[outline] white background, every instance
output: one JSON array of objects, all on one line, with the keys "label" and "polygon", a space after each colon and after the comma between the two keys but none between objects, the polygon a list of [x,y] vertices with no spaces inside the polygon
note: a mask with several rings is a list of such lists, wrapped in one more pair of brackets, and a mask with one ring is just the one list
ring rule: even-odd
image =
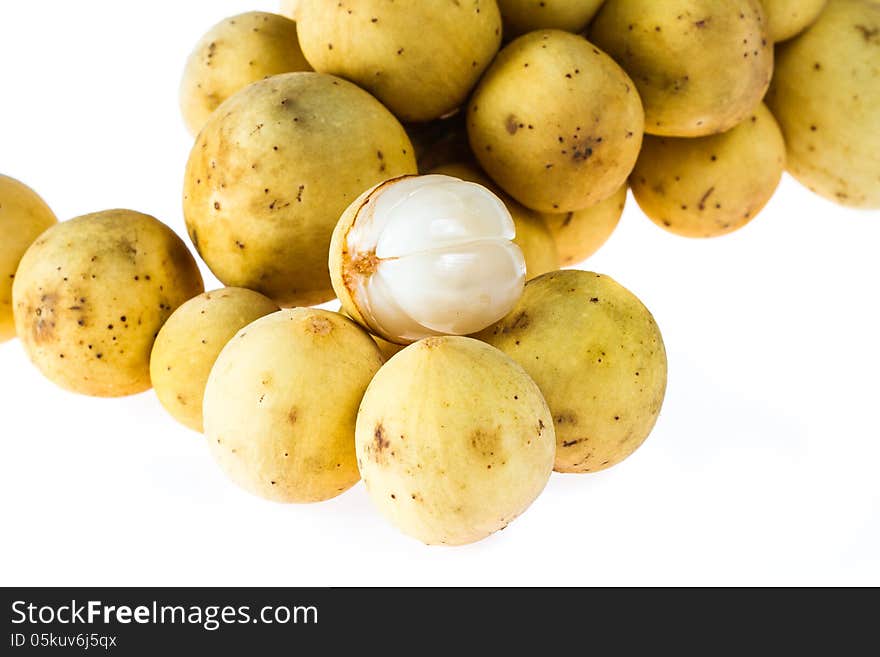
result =
[{"label": "white background", "polygon": [[[427,548],[399,534],[373,511],[362,484],[329,503],[285,507],[248,496],[226,481],[198,437],[167,417],[152,392],[120,400],[89,399],[60,391],[31,367],[17,342],[0,344],[0,583],[7,585],[89,585],[766,584],[880,584],[880,312],[878,308],[880,214],[836,208],[786,178],[767,210],[738,234],[711,241],[690,241],[662,232],[630,203],[617,234],[586,267],[611,275],[639,295],[654,313],[664,333],[671,367],[667,400],[656,431],[634,456],[614,469],[595,475],[554,475],[543,497],[505,531],[467,548]],[[185,58],[199,36],[218,19],[244,10],[275,8],[275,2],[90,0],[42,2],[4,0],[0,2],[0,171],[33,185],[62,219],[115,206],[153,213],[184,235],[180,201],[183,170],[191,142],[177,111],[177,87]]]}]

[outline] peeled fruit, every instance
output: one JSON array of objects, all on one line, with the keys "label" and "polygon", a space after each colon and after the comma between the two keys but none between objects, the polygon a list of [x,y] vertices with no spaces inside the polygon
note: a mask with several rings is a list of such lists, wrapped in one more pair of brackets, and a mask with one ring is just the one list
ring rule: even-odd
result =
[{"label": "peeled fruit", "polygon": [[866,0],[830,0],[818,20],[804,33],[780,45],[777,50],[777,67],[767,103],[780,125],[786,141],[789,172],[803,184],[822,196],[843,205],[862,208],[880,208],[880,3]]},{"label": "peeled fruit", "polygon": [[554,239],[561,267],[565,267],[579,263],[596,253],[608,240],[618,225],[626,203],[628,185],[624,184],[614,195],[596,205],[584,210],[560,214],[542,213],[541,216]]},{"label": "peeled fruit", "polygon": [[193,135],[197,134],[213,111],[224,101],[236,92],[253,82],[282,73],[312,70],[298,46],[296,24],[284,16],[263,12],[249,12],[228,18],[214,26],[203,36],[187,60],[180,91],[181,108],[187,127]]},{"label": "peeled fruit", "polygon": [[242,329],[221,352],[209,376],[204,399],[204,426],[210,452],[222,469],[237,485],[254,494],[277,502],[294,503],[318,502],[337,496],[359,481],[354,439],[358,407],[369,382],[384,361],[371,337],[352,321],[337,313],[311,308],[296,308],[267,315]]},{"label": "peeled fruit", "polygon": [[182,240],[169,228],[151,216],[128,210],[109,210],[79,217],[55,225],[40,236],[21,259],[12,290],[17,333],[30,359],[49,380],[70,391],[100,397],[115,397],[138,393],[150,388],[150,354],[158,331],[176,308],[205,289],[197,266]]},{"label": "peeled fruit", "polygon": [[501,198],[510,213],[515,225],[516,236],[513,241],[521,248],[526,264],[526,278],[530,279],[560,268],[560,262],[554,239],[540,213],[530,210],[505,194],[492,183],[475,164],[468,162],[458,162],[435,168],[431,173],[451,176],[479,184],[489,189]]},{"label": "peeled fruit", "polygon": [[459,545],[478,541],[501,529],[526,510],[544,488],[552,471],[556,446],[550,412],[538,388],[523,369],[499,351],[476,340],[460,337],[433,337],[407,347],[384,366],[369,385],[358,414],[356,436],[358,464],[371,500],[387,519],[401,531],[427,544]]},{"label": "peeled fruit", "polygon": [[376,335],[394,343],[407,344],[428,336],[446,334],[461,335],[481,330],[505,315],[521,296],[525,278],[525,263],[521,249],[512,242],[516,227],[504,203],[487,188],[444,175],[404,176],[387,181],[368,190],[344,212],[334,232],[330,249],[330,268],[333,286],[345,312]]},{"label": "peeled fruit", "polygon": [[606,0],[590,27],[589,38],[612,56],[635,81],[645,107],[645,132],[661,136],[696,137],[723,132],[742,122],[764,97],[773,72],[773,49],[761,0]]},{"label": "peeled fruit", "polygon": [[613,466],[631,455],[644,441],[656,423],[665,394],[667,375],[666,355],[661,334],[651,314],[634,295],[607,276],[575,270],[548,273],[528,283],[522,298],[509,315],[492,327],[475,336],[498,348],[523,366],[544,394],[553,416],[557,442],[555,469],[561,472],[593,472]]},{"label": "peeled fruit", "polygon": [[373,94],[403,121],[420,122],[441,118],[464,104],[469,93],[497,52],[501,41],[501,19],[495,0],[468,0],[462,3],[443,0],[350,0],[338,3],[327,0],[300,0],[297,14],[301,45],[307,59],[317,71],[336,75],[352,81]]},{"label": "peeled fruit", "polygon": [[770,37],[774,42],[784,41],[795,36],[811,25],[817,18],[826,4],[828,0],[761,0],[767,15],[767,20]]},{"label": "peeled fruit", "polygon": [[239,330],[259,318],[280,310],[276,303],[256,292],[241,288],[226,288],[204,293],[184,303],[171,315],[158,334],[151,353],[150,370],[152,384],[161,403],[174,418],[191,429],[201,432],[203,428],[202,406],[205,388],[212,366],[225,345]]},{"label": "peeled fruit", "polygon": [[540,212],[562,213],[584,209],[600,202],[613,194],[624,184],[636,161],[641,144],[644,126],[643,110],[633,82],[611,58],[580,36],[556,30],[542,30],[522,36],[505,47],[482,79],[468,106],[467,128],[472,149],[482,168],[505,192],[525,206]]},{"label": "peeled fruit", "polygon": [[184,195],[184,213],[191,240],[215,275],[226,285],[256,290],[283,306],[319,304],[333,298],[326,258],[334,226],[345,208],[366,189],[385,179],[417,171],[412,147],[401,125],[376,99],[349,82],[323,74],[302,72],[276,76],[249,86],[226,101],[222,110],[214,113],[196,141],[187,166]]},{"label": "peeled fruit", "polygon": [[0,342],[12,339],[16,334],[13,312],[12,293],[13,282],[20,260],[30,245],[47,229],[58,222],[55,215],[42,199],[32,189],[13,178],[0,174],[0,256]]},{"label": "peeled fruit", "polygon": [[512,38],[539,29],[554,28],[576,33],[582,31],[602,4],[603,0],[497,0],[503,18],[505,38]]},{"label": "peeled fruit", "polygon": [[779,126],[768,109],[762,103],[741,125],[721,134],[699,138],[646,137],[638,162],[631,178],[633,194],[644,213],[658,225],[673,233],[688,237],[713,237],[733,232],[751,221],[770,199],[778,186],[785,167],[785,144]]}]

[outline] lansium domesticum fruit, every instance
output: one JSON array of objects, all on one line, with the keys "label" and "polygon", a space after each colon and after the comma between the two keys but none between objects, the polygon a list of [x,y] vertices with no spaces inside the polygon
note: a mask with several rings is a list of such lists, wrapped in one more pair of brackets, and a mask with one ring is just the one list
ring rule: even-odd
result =
[{"label": "lansium domesticum fruit", "polygon": [[526,509],[544,488],[552,470],[556,446],[550,411],[540,391],[523,369],[500,351],[478,341],[462,337],[431,337],[409,346],[384,365],[367,388],[358,414],[356,436],[358,465],[373,503],[400,530],[428,544],[458,545],[477,541],[503,528]]},{"label": "lansium domesticum fruit", "polygon": [[606,0],[590,27],[590,39],[618,61],[636,83],[645,108],[645,131],[649,134],[684,137],[704,136],[727,130],[744,120],[765,95],[773,70],[773,49],[760,0]]},{"label": "lansium domesticum fruit", "polygon": [[250,85],[227,100],[209,119],[192,149],[185,178],[184,213],[191,240],[212,271],[224,284],[256,290],[282,306],[309,305],[325,302],[333,297],[327,266],[327,251],[335,224],[346,207],[366,189],[390,177],[417,171],[411,144],[398,120],[372,96],[349,82],[328,75],[302,72],[275,76]]},{"label": "lansium domesticum fruit", "polygon": [[45,230],[57,222],[55,215],[42,199],[32,190],[21,182],[0,174],[0,255],[0,342],[14,338],[15,332],[12,303],[12,287],[18,265],[24,253],[34,240]]},{"label": "lansium domesticum fruit", "polygon": [[299,48],[295,23],[285,17],[265,12],[250,12],[228,18],[211,28],[201,39],[188,59],[181,84],[180,95],[181,110],[190,132],[195,135],[204,125],[214,110],[229,97],[249,84],[273,75],[297,71],[309,71],[311,68]]},{"label": "lansium domesticum fruit", "polygon": [[203,291],[203,282],[195,261],[180,238],[172,230],[153,217],[130,210],[109,210],[75,218],[55,225],[38,238],[23,256],[12,288],[17,332],[29,357],[48,379],[67,389],[82,394],[111,397],[137,393],[150,388],[149,359],[158,330],[179,305]]},{"label": "lansium domesticum fruit", "polygon": [[495,55],[501,42],[501,17],[495,0],[344,0],[301,0],[296,14],[301,45],[307,60],[318,71],[344,77],[373,94],[401,120],[413,122],[429,121],[447,115],[466,102],[467,96]]},{"label": "lansium domesticum fruit", "polygon": [[803,184],[815,192],[840,204],[864,208],[880,208],[880,3],[875,0],[830,0],[817,22],[798,37],[779,45],[777,67],[767,102],[782,128],[787,148],[789,172]]},{"label": "lansium domesticum fruit", "polygon": [[446,175],[395,178],[370,189],[345,211],[334,233],[330,251],[330,267],[334,288],[345,312],[379,336],[402,345],[431,335],[472,333],[503,317],[522,294],[525,277],[525,263],[521,250],[512,241],[515,235],[514,222],[502,201],[487,189]]},{"label": "lansium domesticum fruit", "polygon": [[613,466],[629,456],[641,445],[655,424],[665,395],[667,372],[666,352],[659,329],[650,312],[633,294],[608,277],[584,271],[568,270],[546,274],[529,282],[522,298],[512,312],[500,322],[476,336],[501,350],[522,366],[541,388],[553,415],[557,441],[556,470],[563,472],[593,472]]},{"label": "lansium domesticum fruit", "polygon": [[224,347],[209,376],[204,399],[204,426],[210,452],[229,478],[251,493],[281,503],[306,503],[331,499],[354,485],[359,478],[353,439],[358,406],[369,383],[384,361],[377,346],[363,329],[340,314],[312,308],[295,308],[270,314],[245,327]]},{"label": "lansium domesticum fruit", "polygon": [[644,112],[634,83],[613,59],[582,37],[557,30],[542,30],[519,37],[503,49],[481,80],[468,105],[467,129],[472,149],[481,166],[504,191],[527,207],[541,212],[562,213],[588,208],[611,196],[624,184],[636,161],[644,132]]},{"label": "lansium domesticum fruit", "polygon": [[153,346],[150,361],[151,382],[161,403],[173,417],[195,431],[203,431],[202,405],[206,383],[213,365],[224,346],[239,330],[259,318],[280,310],[276,304],[259,293],[241,288],[225,288],[202,294],[186,302],[175,311],[161,329]]}]

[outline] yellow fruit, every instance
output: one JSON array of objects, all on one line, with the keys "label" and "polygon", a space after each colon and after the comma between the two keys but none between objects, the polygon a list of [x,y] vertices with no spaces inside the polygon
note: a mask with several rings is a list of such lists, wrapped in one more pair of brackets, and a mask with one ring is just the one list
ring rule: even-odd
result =
[{"label": "yellow fruit", "polygon": [[385,179],[417,171],[412,147],[401,125],[376,99],[347,81],[317,73],[292,73],[257,82],[231,97],[210,119],[193,146],[185,175],[184,213],[191,240],[212,271],[225,285],[254,289],[283,306],[314,305],[334,298],[326,260],[333,230],[344,209],[367,188]]},{"label": "yellow fruit", "polygon": [[566,267],[582,262],[599,250],[610,237],[618,225],[625,206],[627,195],[627,185],[624,184],[614,195],[596,205],[584,210],[560,214],[545,213],[541,214],[555,241],[561,266]]},{"label": "yellow fruit", "polygon": [[256,292],[240,288],[226,288],[204,293],[184,303],[171,315],[158,334],[151,353],[150,370],[152,384],[161,403],[174,418],[191,429],[201,432],[203,428],[202,402],[206,383],[212,367],[223,347],[239,330],[259,318],[280,310],[276,303]]},{"label": "yellow fruit", "polygon": [[625,182],[637,159],[644,128],[643,108],[632,80],[611,58],[580,36],[556,30],[542,30],[520,37],[504,48],[481,81],[468,106],[467,126],[471,147],[483,170],[508,194],[528,208],[543,212],[563,213],[587,208],[614,194]]},{"label": "yellow fruit", "polygon": [[211,371],[204,396],[204,426],[210,452],[226,474],[245,490],[270,500],[288,503],[318,502],[337,496],[359,481],[354,440],[357,410],[368,384],[384,361],[371,337],[349,319],[337,313],[308,308],[297,308],[268,315],[243,328],[224,348]]},{"label": "yellow fruit", "polygon": [[58,222],[55,215],[42,199],[31,189],[22,183],[8,176],[0,175],[0,244],[0,343],[15,337],[15,326],[13,314],[12,293],[13,281],[20,261],[29,246],[47,229]]},{"label": "yellow fruit", "polygon": [[665,394],[667,375],[666,355],[661,334],[651,314],[634,295],[607,276],[576,270],[549,273],[529,282],[521,301],[505,319],[475,336],[498,348],[520,364],[538,385],[552,412],[557,439],[556,470],[563,472],[593,472],[613,466],[631,455],[644,441],[655,425]]},{"label": "yellow fruit", "polygon": [[153,217],[129,210],[111,210],[82,216],[53,226],[36,240],[22,258],[12,289],[17,332],[29,357],[47,378],[70,391],[94,396],[111,397],[134,394],[150,388],[149,358],[157,333],[176,308],[205,289],[196,263],[180,238],[172,230]]},{"label": "yellow fruit", "polygon": [[785,167],[785,144],[779,126],[768,109],[762,103],[744,122],[729,131],[716,135],[698,138],[646,137],[639,160],[631,178],[633,194],[644,213],[658,225],[673,233],[688,237],[713,237],[730,233],[749,223],[769,201],[778,186]]},{"label": "yellow fruit", "polygon": [[371,499],[387,519],[401,531],[428,544],[458,545],[478,541],[501,529],[524,511],[544,488],[551,474],[556,446],[549,409],[535,384],[520,367],[493,347],[464,337],[435,337],[412,344],[389,361],[370,383],[359,411],[356,437],[358,464]]}]

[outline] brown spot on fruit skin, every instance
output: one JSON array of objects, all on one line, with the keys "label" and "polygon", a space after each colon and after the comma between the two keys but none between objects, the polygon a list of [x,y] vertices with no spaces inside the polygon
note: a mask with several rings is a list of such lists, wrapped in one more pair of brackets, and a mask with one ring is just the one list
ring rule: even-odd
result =
[{"label": "brown spot on fruit skin", "polygon": [[520,330],[528,328],[531,322],[528,312],[522,311],[515,316],[510,322],[502,326],[501,331],[504,334],[509,333],[516,330]]},{"label": "brown spot on fruit skin", "polygon": [[877,41],[877,38],[880,33],[880,28],[877,27],[869,28],[863,25],[855,25],[855,28],[861,33],[863,37],[866,42]]},{"label": "brown spot on fruit skin", "polygon": [[484,458],[493,458],[497,456],[500,450],[501,443],[501,439],[497,430],[492,431],[481,429],[477,429],[470,435],[470,446],[477,454]]},{"label": "brown spot on fruit skin", "polygon": [[573,413],[563,412],[556,415],[554,419],[555,424],[560,425],[565,424],[574,425],[578,425],[578,417]]},{"label": "brown spot on fruit skin", "polygon": [[712,195],[715,190],[715,187],[711,187],[713,188],[708,189],[702,197],[699,202],[698,207],[700,211],[705,210],[707,199]]},{"label": "brown spot on fruit skin", "polygon": [[290,409],[287,415],[287,419],[288,423],[292,425],[296,423],[298,419],[298,411],[295,407]]},{"label": "brown spot on fruit skin", "polygon": [[505,123],[505,127],[507,131],[510,135],[514,135],[518,129],[518,123],[515,116],[512,114],[507,117]]},{"label": "brown spot on fruit skin", "polygon": [[371,451],[374,460],[378,463],[382,461],[386,450],[390,447],[390,441],[387,439],[383,425],[381,423],[376,426],[374,433],[374,438]]},{"label": "brown spot on fruit skin", "polygon": [[307,329],[312,333],[318,335],[329,335],[333,330],[333,324],[327,319],[323,317],[313,317]]},{"label": "brown spot on fruit skin", "polygon": [[571,447],[576,445],[582,442],[582,440],[580,439],[574,439],[576,440],[567,441],[563,441],[562,443],[562,447],[565,448]]}]

